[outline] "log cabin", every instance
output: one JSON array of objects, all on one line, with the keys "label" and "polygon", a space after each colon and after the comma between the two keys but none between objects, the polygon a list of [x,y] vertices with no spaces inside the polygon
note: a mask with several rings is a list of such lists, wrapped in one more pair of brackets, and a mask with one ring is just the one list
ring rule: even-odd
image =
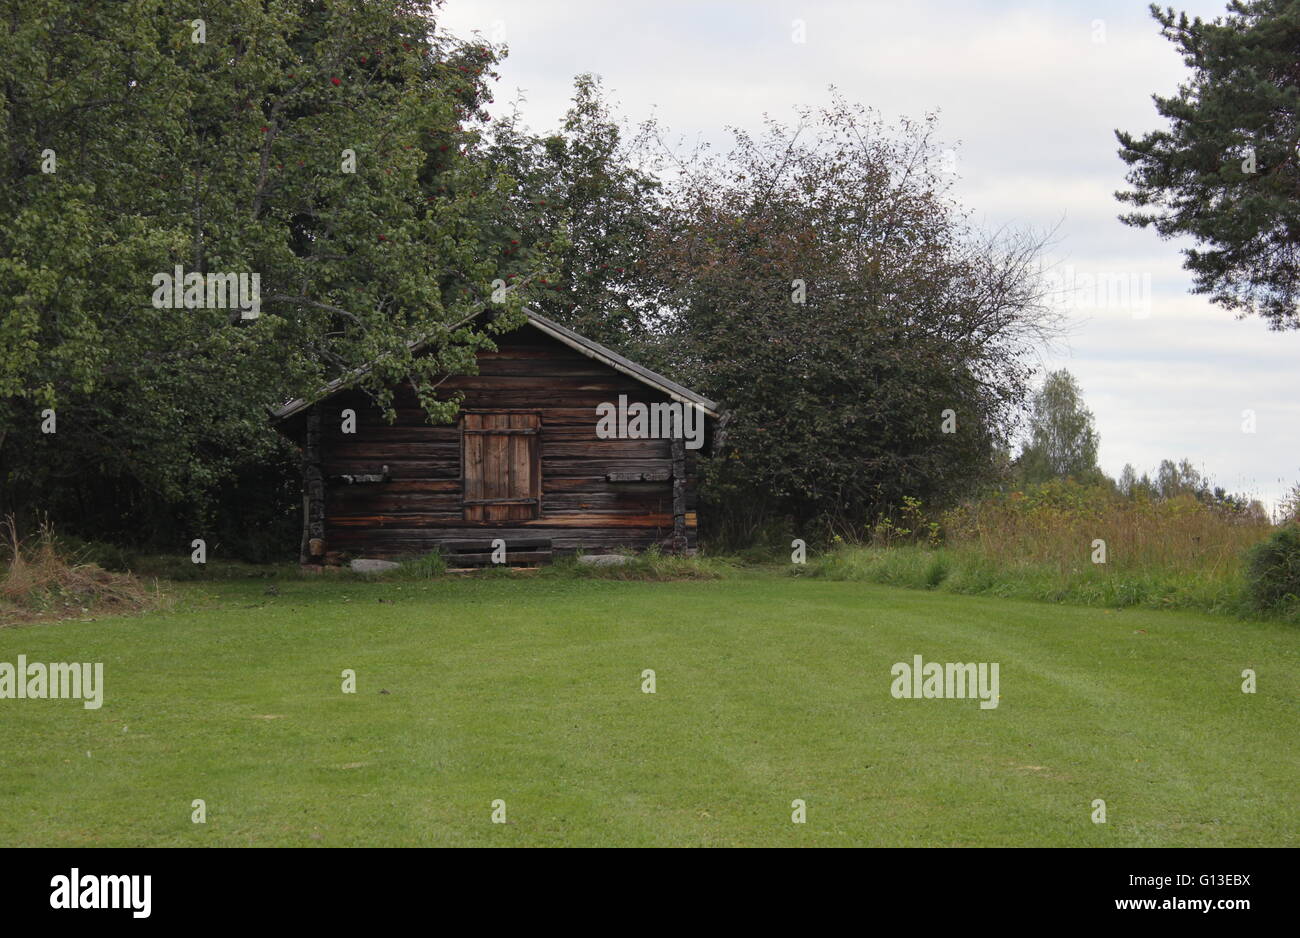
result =
[{"label": "log cabin", "polygon": [[[341,380],[322,389],[312,400],[294,400],[273,411],[272,423],[301,448],[303,475],[303,530],[300,560],[305,565],[336,565],[359,559],[394,560],[439,550],[453,566],[482,565],[503,540],[508,564],[545,562],[556,555],[659,548],[684,553],[696,549],[698,458],[712,446],[723,416],[720,405],[528,309],[524,326],[494,338],[496,349],[477,354],[478,375],[446,376],[439,390],[463,394],[457,424],[431,426],[408,381],[393,389],[397,420],[390,424],[370,397]],[[623,420],[639,406],[665,416],[675,408],[686,423],[650,428],[633,420],[611,433],[611,409]],[[692,439],[692,413],[698,430]]]}]

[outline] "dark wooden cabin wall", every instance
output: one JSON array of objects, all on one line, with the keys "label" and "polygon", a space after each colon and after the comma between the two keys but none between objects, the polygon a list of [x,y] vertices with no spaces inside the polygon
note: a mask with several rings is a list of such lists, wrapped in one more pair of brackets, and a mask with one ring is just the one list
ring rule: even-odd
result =
[{"label": "dark wooden cabin wall", "polygon": [[[596,435],[596,406],[605,401],[616,403],[620,394],[645,403],[668,401],[668,397],[526,326],[497,340],[499,351],[479,355],[479,375],[448,378],[440,393],[464,392],[462,410],[535,411],[541,415],[541,505],[538,519],[508,522],[465,521],[462,503],[461,437],[459,425],[430,426],[409,384],[395,390],[397,422],[391,426],[365,394],[347,391],[321,404],[323,472],[326,478],[325,550],[356,556],[387,557],[429,551],[445,540],[504,537],[508,550],[511,538],[550,537],[555,550],[670,547],[673,533],[673,481],[609,482],[607,473],[668,472],[673,467],[669,440],[600,440]],[[687,487],[688,545],[695,546],[695,486],[692,472]],[[380,473],[387,464],[390,481],[347,484],[338,477]],[[343,434],[341,412],[349,407],[357,412],[356,434]]]}]

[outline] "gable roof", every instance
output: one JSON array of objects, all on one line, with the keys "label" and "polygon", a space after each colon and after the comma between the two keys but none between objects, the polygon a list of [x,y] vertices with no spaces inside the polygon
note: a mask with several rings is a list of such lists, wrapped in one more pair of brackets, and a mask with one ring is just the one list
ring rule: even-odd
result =
[{"label": "gable roof", "polygon": [[[525,324],[573,349],[650,387],[681,403],[697,405],[709,417],[719,419],[723,413],[720,405],[673,381],[620,355],[612,350],[557,323],[525,306],[523,310],[527,317]],[[364,366],[325,385],[311,398],[299,398],[271,410],[271,423],[279,423],[349,387],[353,380],[369,371],[370,366]],[[428,344],[428,339],[411,343],[411,352],[418,352]],[[460,327],[483,313],[476,313],[457,323],[453,328]]]}]

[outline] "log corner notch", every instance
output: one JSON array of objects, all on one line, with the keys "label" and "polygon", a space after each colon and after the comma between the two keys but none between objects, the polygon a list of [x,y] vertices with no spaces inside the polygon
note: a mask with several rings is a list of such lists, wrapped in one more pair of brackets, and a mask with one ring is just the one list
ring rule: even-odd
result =
[{"label": "log corner notch", "polygon": [[684,439],[678,436],[671,439],[672,473],[673,524],[673,533],[671,541],[671,551],[676,554],[684,554],[688,551],[686,480],[686,456]]},{"label": "log corner notch", "polygon": [[304,512],[302,548],[300,554],[300,563],[314,565],[323,563],[326,548],[324,536],[325,518],[325,485],[322,467],[321,442],[321,420],[319,407],[312,407],[306,418],[305,444],[303,450]]}]

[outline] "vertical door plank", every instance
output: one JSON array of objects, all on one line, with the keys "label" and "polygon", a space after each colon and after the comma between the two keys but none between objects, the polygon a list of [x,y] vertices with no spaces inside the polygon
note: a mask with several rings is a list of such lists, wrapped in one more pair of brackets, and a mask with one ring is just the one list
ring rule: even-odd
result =
[{"label": "vertical door plank", "polygon": [[[484,470],[483,447],[485,436],[477,433],[463,434],[464,444],[464,498],[469,499],[479,499],[484,497]],[[466,505],[464,516],[466,520],[484,520],[483,506]],[[466,414],[463,418],[464,429],[479,429],[481,425],[481,416],[476,414]]]},{"label": "vertical door plank", "polygon": [[[508,494],[505,460],[506,435],[485,434],[485,457],[488,480],[486,498],[506,498]],[[507,520],[507,506],[497,505],[488,505],[486,517],[489,521]],[[501,428],[503,420],[509,420],[506,415],[485,415],[485,428],[491,429]]]}]

